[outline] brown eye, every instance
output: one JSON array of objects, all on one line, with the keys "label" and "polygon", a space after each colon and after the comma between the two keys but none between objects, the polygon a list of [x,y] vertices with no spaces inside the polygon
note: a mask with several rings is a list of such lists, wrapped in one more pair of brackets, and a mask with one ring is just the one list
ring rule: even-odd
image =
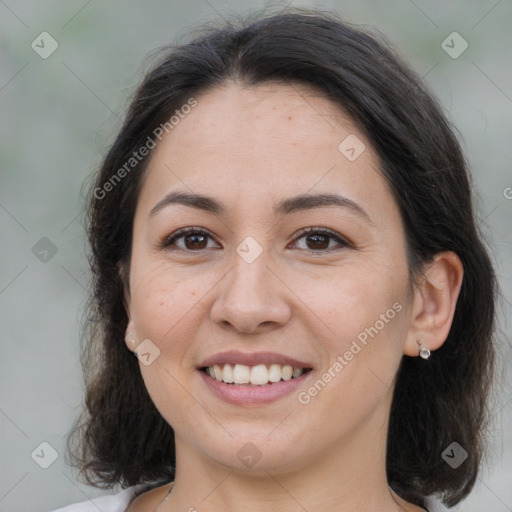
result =
[{"label": "brown eye", "polygon": [[329,236],[322,234],[314,234],[310,235],[307,235],[306,240],[308,241],[305,243],[311,242],[308,245],[309,248],[313,250],[323,249],[327,249],[329,245]]},{"label": "brown eye", "polygon": [[[211,235],[207,232],[203,230],[195,228],[185,228],[174,233],[165,239],[162,245],[163,248],[172,248],[174,247],[186,251],[197,252],[208,248],[208,239],[212,239]],[[179,241],[182,243],[175,243]]]},{"label": "brown eye", "polygon": [[185,247],[188,249],[202,249],[206,248],[207,242],[207,236],[200,234],[193,234],[189,235],[185,235],[183,238]]},{"label": "brown eye", "polygon": [[[295,239],[296,241],[305,240],[305,247],[299,247],[297,248],[316,252],[328,252],[342,248],[353,247],[352,244],[335,232],[326,228],[308,228],[299,233],[299,237]],[[329,247],[332,241],[336,242],[334,247]],[[293,243],[296,247],[297,242]]]}]

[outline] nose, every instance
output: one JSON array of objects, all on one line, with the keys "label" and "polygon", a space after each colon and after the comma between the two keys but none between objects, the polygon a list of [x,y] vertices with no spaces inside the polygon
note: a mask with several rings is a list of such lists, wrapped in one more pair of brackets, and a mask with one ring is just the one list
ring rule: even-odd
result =
[{"label": "nose", "polygon": [[233,266],[216,288],[218,294],[213,303],[210,315],[212,321],[224,328],[231,328],[243,333],[255,333],[277,328],[285,324],[291,316],[291,309],[290,292],[275,270],[268,266],[268,260],[263,252],[255,261],[248,263],[235,253]]}]

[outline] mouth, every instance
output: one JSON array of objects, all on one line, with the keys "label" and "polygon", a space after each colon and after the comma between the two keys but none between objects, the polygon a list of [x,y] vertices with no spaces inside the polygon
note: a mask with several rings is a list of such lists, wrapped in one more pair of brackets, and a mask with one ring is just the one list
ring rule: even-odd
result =
[{"label": "mouth", "polygon": [[203,372],[211,378],[229,385],[258,386],[262,386],[271,385],[283,381],[289,381],[298,378],[312,370],[312,368],[295,367],[290,365],[272,364],[268,365],[261,363],[252,366],[241,364],[217,364],[200,368]]},{"label": "mouth", "polygon": [[237,351],[229,351],[220,353],[201,362],[197,369],[207,389],[215,396],[225,402],[236,405],[245,406],[269,403],[291,394],[311,378],[314,369],[311,365],[290,357],[270,352],[248,353]]}]

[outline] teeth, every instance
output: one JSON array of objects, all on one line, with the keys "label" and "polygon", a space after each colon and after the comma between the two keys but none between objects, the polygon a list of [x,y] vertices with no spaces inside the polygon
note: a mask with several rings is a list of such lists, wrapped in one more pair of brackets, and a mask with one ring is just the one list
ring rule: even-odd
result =
[{"label": "teeth", "polygon": [[282,379],[286,381],[290,380],[292,377],[293,371],[293,367],[288,365],[285,366],[284,365],[281,371],[282,375]]},{"label": "teeth", "polygon": [[250,382],[250,367],[243,365],[235,364],[233,372],[234,384],[245,384]]},{"label": "teeth", "polygon": [[223,377],[223,372],[219,365],[214,365],[213,369],[214,371],[214,378],[219,381],[222,381]]},{"label": "teeth", "polygon": [[229,384],[238,384],[261,385],[278,382],[282,380],[287,381],[293,378],[297,378],[304,373],[304,369],[300,368],[296,368],[289,365],[271,364],[268,368],[263,363],[255,366],[250,366],[239,364],[232,365],[228,364],[224,365],[216,365],[206,368],[206,373],[211,377],[218,381],[222,381]]},{"label": "teeth", "polygon": [[281,378],[281,365],[276,364],[272,364],[269,368],[269,381],[272,382],[277,382],[282,379]]},{"label": "teeth", "polygon": [[224,367],[222,380],[226,383],[233,383],[234,381],[234,373],[233,366],[229,364],[225,364]]},{"label": "teeth", "polygon": [[268,371],[265,365],[261,364],[251,368],[250,379],[251,384],[256,385],[263,385],[268,383]]},{"label": "teeth", "polygon": [[300,368],[293,368],[292,377],[293,378],[295,378],[299,376],[303,373],[303,370]]}]

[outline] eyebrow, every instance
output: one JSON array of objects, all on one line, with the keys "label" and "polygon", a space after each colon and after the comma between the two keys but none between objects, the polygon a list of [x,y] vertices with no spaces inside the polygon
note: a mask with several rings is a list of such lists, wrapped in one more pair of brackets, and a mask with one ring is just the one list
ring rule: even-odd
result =
[{"label": "eyebrow", "polygon": [[[321,193],[319,194],[308,194],[298,195],[281,201],[273,205],[273,211],[276,216],[289,214],[321,207],[335,206],[347,209],[361,217],[365,218],[368,222],[372,223],[369,215],[359,204],[350,199],[334,193]],[[179,204],[187,206],[218,215],[224,215],[227,211],[226,207],[214,198],[199,194],[180,191],[174,191],[169,193],[155,205],[149,213],[149,217],[153,216],[158,212],[170,205]]]}]

